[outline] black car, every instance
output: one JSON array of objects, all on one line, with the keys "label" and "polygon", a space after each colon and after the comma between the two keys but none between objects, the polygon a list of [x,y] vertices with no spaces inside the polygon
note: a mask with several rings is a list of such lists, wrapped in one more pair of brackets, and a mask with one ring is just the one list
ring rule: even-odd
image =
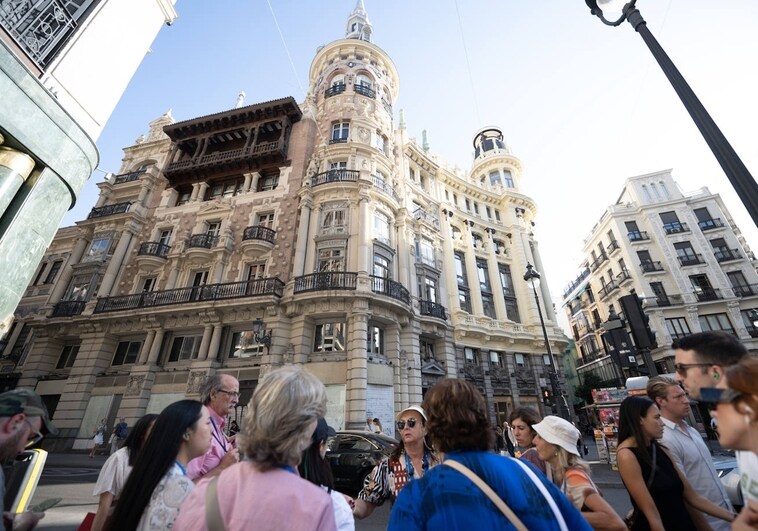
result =
[{"label": "black car", "polygon": [[326,456],[330,463],[334,477],[336,490],[351,495],[355,495],[362,489],[365,478],[380,461],[391,454],[399,443],[393,438],[386,435],[359,431],[341,431],[328,440]]}]

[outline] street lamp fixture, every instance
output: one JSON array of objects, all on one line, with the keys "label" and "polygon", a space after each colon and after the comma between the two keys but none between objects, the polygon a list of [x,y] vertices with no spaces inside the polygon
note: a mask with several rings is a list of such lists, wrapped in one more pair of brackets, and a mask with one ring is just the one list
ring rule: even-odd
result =
[{"label": "street lamp fixture", "polygon": [[535,299],[548,357],[550,360],[550,365],[549,374],[552,392],[560,416],[570,421],[571,417],[566,400],[561,390],[558,378],[558,366],[550,345],[546,328],[541,310],[540,301],[537,290],[537,286],[539,285],[540,275],[529,262],[527,265],[527,270],[523,277],[525,281],[531,284]]},{"label": "street lamp fixture", "polygon": [[[645,42],[695,123],[755,224],[758,225],[758,185],[755,180],[676,67],[647,27],[646,23],[635,5],[637,0],[585,0],[593,15],[597,16],[605,25],[617,26],[627,20],[640,35]],[[615,19],[616,12],[621,14]]]},{"label": "street lamp fixture", "polygon": [[265,346],[268,352],[271,344],[272,332],[270,331],[266,334],[263,327],[264,323],[259,317],[252,324],[252,329],[254,336],[254,340],[257,344],[261,344]]}]

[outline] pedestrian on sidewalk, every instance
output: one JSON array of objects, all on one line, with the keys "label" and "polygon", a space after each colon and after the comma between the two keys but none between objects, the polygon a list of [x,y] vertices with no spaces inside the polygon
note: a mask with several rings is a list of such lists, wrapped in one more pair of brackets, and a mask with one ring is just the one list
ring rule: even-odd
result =
[{"label": "pedestrian on sidewalk", "polygon": [[123,446],[127,437],[128,433],[128,426],[125,420],[122,416],[119,423],[115,427],[110,439],[111,445],[110,451],[110,455],[112,455],[119,449]]},{"label": "pedestrian on sidewalk", "polygon": [[96,454],[98,448],[104,444],[104,438],[107,431],[107,421],[104,417],[93,431],[94,436],[92,440],[92,446],[89,454],[89,458],[92,459]]},{"label": "pedestrian on sidewalk", "polygon": [[530,462],[542,472],[552,481],[552,472],[549,466],[540,458],[538,453],[535,448],[533,440],[536,433],[532,427],[542,420],[540,415],[536,410],[526,407],[521,407],[514,410],[511,416],[510,422],[517,444],[514,450],[515,457]]}]

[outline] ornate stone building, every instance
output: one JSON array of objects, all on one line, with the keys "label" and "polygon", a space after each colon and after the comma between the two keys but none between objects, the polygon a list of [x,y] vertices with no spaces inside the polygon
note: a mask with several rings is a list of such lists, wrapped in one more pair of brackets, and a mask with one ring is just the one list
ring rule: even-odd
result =
[{"label": "ornate stone building", "polygon": [[[421,400],[424,391],[443,377],[464,377],[474,382],[487,396],[494,422],[518,405],[541,407],[540,390],[548,385],[544,339],[531,289],[522,279],[528,262],[543,270],[534,233],[536,205],[519,191],[523,168],[495,127],[484,128],[474,139],[475,156],[470,173],[450,168],[408,136],[403,123],[395,124],[394,106],[399,90],[399,76],[388,54],[371,42],[372,28],[361,1],[348,20],[346,36],[319,49],[311,65],[309,94],[301,105],[287,97],[175,123],[169,113],[151,122],[148,133],[127,149],[120,173],[100,183],[101,195],[89,218],[59,232],[26,293],[4,352],[2,370],[44,395],[64,433],[59,445],[83,447],[97,418],[126,415],[130,420],[185,396],[194,396],[204,376],[220,370],[240,379],[243,405],[250,397],[262,371],[287,363],[301,363],[327,386],[330,424],[340,428],[361,427],[367,416],[378,417],[389,427],[396,411]],[[544,312],[553,352],[561,352],[567,344],[548,301]],[[541,302],[552,300],[545,282],[540,287]]]}]

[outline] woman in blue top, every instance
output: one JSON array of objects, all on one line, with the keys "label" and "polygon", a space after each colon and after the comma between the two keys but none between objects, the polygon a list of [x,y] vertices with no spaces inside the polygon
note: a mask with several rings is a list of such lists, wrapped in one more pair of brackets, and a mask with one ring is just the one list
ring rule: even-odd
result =
[{"label": "woman in blue top", "polygon": [[391,513],[388,530],[516,529],[487,495],[468,478],[448,464],[451,460],[466,466],[492,489],[528,529],[587,531],[592,529],[580,514],[552,483],[528,464],[493,453],[495,434],[488,419],[486,404],[482,394],[471,384],[461,379],[446,379],[432,387],[426,394],[423,407],[428,416],[427,431],[432,444],[445,460],[442,464],[429,470],[423,477],[411,482],[401,491]]}]

